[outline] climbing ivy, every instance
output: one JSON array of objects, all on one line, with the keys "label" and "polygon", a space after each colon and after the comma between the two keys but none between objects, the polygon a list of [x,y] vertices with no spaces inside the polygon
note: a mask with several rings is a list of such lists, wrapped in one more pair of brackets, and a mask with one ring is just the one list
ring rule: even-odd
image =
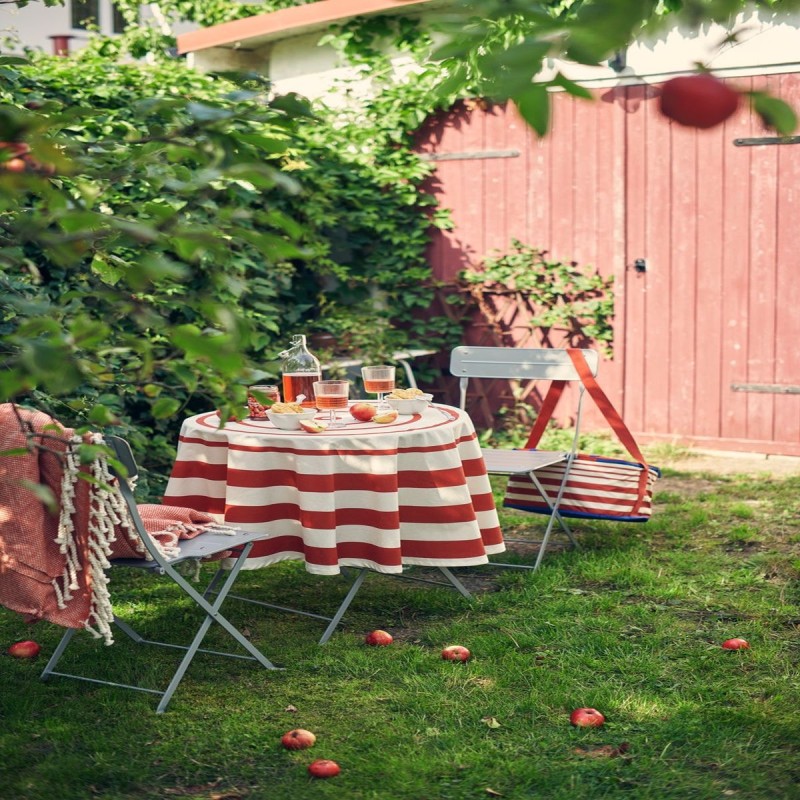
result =
[{"label": "climbing ivy", "polygon": [[535,309],[529,320],[531,328],[539,328],[547,338],[553,328],[560,328],[567,343],[573,346],[585,346],[588,341],[592,341],[604,349],[607,355],[611,355],[613,340],[613,278],[603,276],[590,266],[550,259],[546,251],[525,244],[515,238],[509,251],[489,256],[475,269],[460,272],[459,279],[463,285],[477,293],[485,293],[509,291],[524,297],[527,305]]}]

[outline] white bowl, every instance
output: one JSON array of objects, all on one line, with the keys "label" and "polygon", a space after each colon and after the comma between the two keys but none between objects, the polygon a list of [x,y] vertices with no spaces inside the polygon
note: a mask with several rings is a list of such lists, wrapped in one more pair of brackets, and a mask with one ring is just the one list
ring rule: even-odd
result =
[{"label": "white bowl", "polygon": [[306,420],[313,419],[318,413],[316,409],[307,409],[302,412],[296,413],[277,413],[267,410],[267,416],[272,423],[278,428],[284,430],[300,430],[300,420]]},{"label": "white bowl", "polygon": [[386,402],[400,414],[420,414],[424,412],[431,402],[433,394],[424,394],[413,398],[402,399],[398,398],[386,397]]}]

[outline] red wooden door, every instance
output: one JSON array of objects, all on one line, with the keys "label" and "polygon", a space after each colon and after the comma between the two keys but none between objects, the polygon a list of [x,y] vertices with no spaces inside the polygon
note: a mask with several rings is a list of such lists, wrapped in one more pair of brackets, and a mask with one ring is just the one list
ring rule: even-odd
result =
[{"label": "red wooden door", "polygon": [[[800,455],[800,312],[800,145],[776,143],[750,109],[742,109],[725,125],[705,132],[684,128],[662,119],[652,98],[626,116],[626,269],[623,413],[628,424],[645,438],[678,439],[702,446]],[[797,105],[800,95],[800,75],[792,74],[733,80],[742,89],[765,88]],[[646,260],[646,272],[629,269],[639,258]]]},{"label": "red wooden door", "polygon": [[[711,447],[800,455],[800,144],[751,143],[768,135],[748,108],[742,108],[726,125],[707,131],[694,131],[669,123],[657,113],[657,87],[637,86],[600,91],[594,103],[555,95],[552,134],[537,140],[511,107],[462,108],[432,121],[420,135],[420,150],[438,159],[434,187],[441,204],[452,211],[454,230],[435,234],[430,256],[435,276],[444,280],[496,250],[509,250],[512,237],[549,251],[554,258],[597,266],[601,273],[614,276],[616,308],[614,358],[601,364],[601,382],[639,438],[673,440]],[[800,108],[800,74],[734,80],[739,88],[767,88]],[[600,424],[596,414],[587,421]]]}]

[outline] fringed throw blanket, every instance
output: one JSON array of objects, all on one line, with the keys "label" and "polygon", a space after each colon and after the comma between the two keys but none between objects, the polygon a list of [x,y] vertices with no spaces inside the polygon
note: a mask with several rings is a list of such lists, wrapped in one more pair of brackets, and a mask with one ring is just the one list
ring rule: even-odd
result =
[{"label": "fringed throw blanket", "polygon": [[[106,572],[113,558],[151,558],[129,518],[128,510],[102,456],[85,465],[79,464],[76,445],[82,442],[100,444],[104,440],[95,433],[82,438],[42,412],[30,411],[8,404],[0,404],[0,604],[23,615],[28,623],[43,619],[65,627],[84,628],[111,643],[112,610]],[[167,558],[179,554],[179,539],[193,538],[208,527],[219,529],[211,515],[184,508],[142,504],[138,508],[146,528]],[[58,510],[53,514],[36,494],[40,486],[47,487],[55,498]],[[91,481],[78,477],[83,472]]]}]

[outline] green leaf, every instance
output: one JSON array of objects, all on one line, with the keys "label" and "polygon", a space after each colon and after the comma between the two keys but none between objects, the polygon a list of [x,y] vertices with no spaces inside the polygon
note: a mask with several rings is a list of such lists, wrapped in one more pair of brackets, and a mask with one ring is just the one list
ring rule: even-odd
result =
[{"label": "green leaf", "polygon": [[518,93],[512,98],[515,102],[521,115],[540,137],[546,135],[549,129],[550,113],[550,100],[548,92],[542,84],[532,84],[522,92]]},{"label": "green leaf", "polygon": [[91,424],[99,426],[119,425],[119,418],[106,406],[98,404],[93,406],[89,412],[88,419]]},{"label": "green leaf", "polygon": [[560,71],[551,81],[552,85],[562,88],[571,95],[589,100],[593,99],[592,93],[585,87],[567,78],[566,78]]},{"label": "green leaf", "polygon": [[152,405],[152,413],[155,419],[165,419],[173,417],[180,408],[181,404],[177,399],[166,397],[161,397]]},{"label": "green leaf", "polygon": [[750,92],[749,94],[754,111],[760,116],[764,125],[775,130],[780,136],[791,136],[798,127],[798,116],[791,106],[781,99],[762,92]]}]

